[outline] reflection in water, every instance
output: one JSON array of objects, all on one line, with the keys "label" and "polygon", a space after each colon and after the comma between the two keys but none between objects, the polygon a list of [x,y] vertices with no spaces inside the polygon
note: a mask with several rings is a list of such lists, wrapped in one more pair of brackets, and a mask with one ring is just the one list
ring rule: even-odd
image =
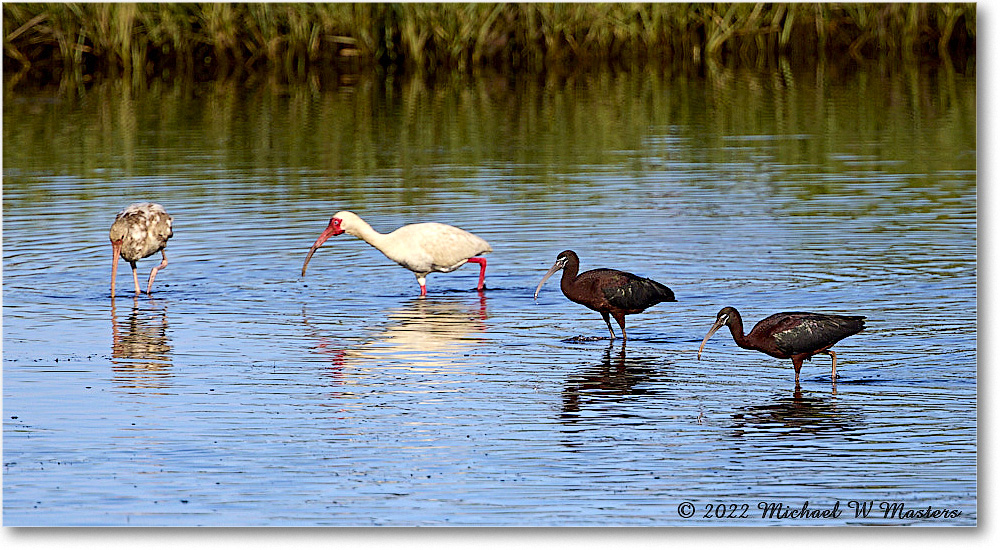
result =
[{"label": "reflection in water", "polygon": [[335,376],[339,376],[343,368],[348,365],[357,366],[375,361],[392,360],[405,363],[407,367],[437,368],[453,366],[455,355],[471,349],[481,343],[480,335],[485,334],[487,327],[486,296],[480,291],[477,305],[453,299],[439,297],[413,298],[404,306],[386,312],[387,325],[360,344],[352,347],[348,342],[326,336],[309,322],[303,309],[303,321],[317,342],[316,352],[328,357]]},{"label": "reflection in water", "polygon": [[[650,392],[647,388],[654,371],[641,359],[626,359],[624,342],[619,351],[612,357],[613,344],[606,348],[602,361],[594,365],[585,367],[583,371],[570,377],[563,392],[563,404],[561,418],[566,422],[572,423],[579,419],[582,406],[586,400],[596,409],[607,410],[609,406],[625,397],[636,395],[644,395]],[[620,410],[610,410],[608,415],[620,418],[633,416]]]},{"label": "reflection in water", "polygon": [[[701,78],[690,78],[663,65],[630,72],[588,73],[548,79],[508,78],[487,72],[479,79],[426,79],[414,76],[386,79],[376,72],[362,74],[351,87],[329,82],[294,85],[281,81],[266,81],[247,87],[241,79],[213,81],[195,89],[183,78],[152,82],[139,94],[126,81],[107,79],[88,87],[85,101],[60,101],[40,106],[37,101],[4,101],[3,142],[21,145],[4,150],[5,166],[20,168],[4,175],[4,199],[16,207],[39,204],[48,196],[34,191],[30,168],[57,168],[104,183],[108,166],[128,175],[148,173],[167,159],[185,159],[171,168],[179,181],[193,185],[174,188],[172,202],[195,203],[203,197],[195,183],[220,170],[283,171],[295,198],[327,201],[334,187],[328,182],[298,181],[314,171],[345,173],[336,183],[337,197],[364,202],[387,193],[407,205],[429,206],[437,194],[465,187],[470,195],[479,191],[477,179],[449,178],[444,186],[437,170],[441,166],[477,167],[488,178],[503,177],[510,197],[559,200],[562,188],[545,175],[544,166],[609,166],[625,160],[621,154],[634,150],[636,173],[700,168],[722,171],[749,170],[710,178],[686,178],[695,186],[732,193],[757,183],[763,198],[780,192],[793,212],[807,215],[814,202],[860,195],[853,178],[841,179],[829,176],[871,167],[884,176],[901,176],[900,187],[913,178],[914,164],[920,173],[949,175],[916,182],[917,191],[938,205],[965,195],[967,185],[951,175],[975,169],[976,90],[974,68],[956,74],[953,68],[912,64],[899,71],[872,72],[822,63],[816,67],[764,70],[711,66]],[[867,185],[861,198],[826,210],[849,218],[874,211],[905,214],[921,204],[911,200],[878,200]],[[372,186],[372,178],[385,170],[405,170],[406,179],[388,177]],[[249,189],[245,200],[274,193],[273,184]],[[154,135],[141,131],[147,119],[163,122]],[[87,185],[66,191],[87,204]],[[144,154],[145,149],[171,152],[163,157]],[[453,147],[459,136],[475,146]],[[714,204],[691,205],[696,211],[714,208]],[[828,167],[817,177],[811,171],[817,166]],[[905,223],[906,217],[894,216],[890,223]],[[27,99],[21,91],[13,91],[13,99]],[[101,190],[117,198],[117,187]],[[450,153],[442,164],[442,148]]]},{"label": "reflection in water", "polygon": [[786,436],[818,435],[826,432],[840,432],[850,430],[860,423],[859,413],[839,406],[835,398],[823,398],[803,397],[801,391],[797,388],[790,397],[783,397],[772,403],[747,407],[733,414],[732,435],[736,437],[742,437],[756,433],[766,433],[771,435]]},{"label": "reflection in water", "polygon": [[302,321],[307,330],[309,337],[318,343],[313,347],[314,351],[328,358],[331,364],[331,374],[338,378],[344,364],[344,349],[336,345],[335,341],[326,335],[309,320],[309,315],[305,305],[302,305]]},{"label": "reflection in water", "polygon": [[162,388],[167,386],[167,379],[170,375],[171,359],[171,347],[167,335],[167,317],[165,305],[158,305],[153,299],[147,302],[150,307],[147,311],[140,311],[138,297],[133,297],[133,305],[125,323],[119,323],[114,297],[111,302],[112,338],[112,360],[115,383],[123,388]]}]

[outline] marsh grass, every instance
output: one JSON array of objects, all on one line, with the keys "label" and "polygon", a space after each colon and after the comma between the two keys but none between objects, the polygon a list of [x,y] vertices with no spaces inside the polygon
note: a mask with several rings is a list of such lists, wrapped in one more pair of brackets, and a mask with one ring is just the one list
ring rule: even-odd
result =
[{"label": "marsh grass", "polygon": [[753,3],[642,4],[596,3],[298,4],[264,3],[242,4],[216,3],[115,4],[3,3],[4,72],[35,73],[36,78],[57,77],[59,73],[119,74],[141,79],[172,72],[207,77],[276,69],[287,75],[301,74],[311,68],[377,65],[410,71],[469,70],[479,67],[538,72],[562,66],[652,61],[693,63],[772,64],[778,56],[806,59],[827,55],[855,57],[940,58],[975,56],[976,4],[966,3],[879,4]]}]

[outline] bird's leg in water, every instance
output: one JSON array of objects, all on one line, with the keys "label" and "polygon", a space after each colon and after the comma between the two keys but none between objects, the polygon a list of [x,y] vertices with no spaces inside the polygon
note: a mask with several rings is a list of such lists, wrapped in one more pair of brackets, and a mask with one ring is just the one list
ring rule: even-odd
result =
[{"label": "bird's leg in water", "polygon": [[135,293],[140,295],[141,291],[139,284],[137,273],[137,267],[135,262],[130,262],[135,288]]},{"label": "bird's leg in water", "polygon": [[627,338],[627,334],[625,328],[625,319],[624,314],[613,314],[614,318],[619,325],[622,331],[623,335],[623,345]]},{"label": "bird's leg in water", "polygon": [[148,280],[147,287],[147,295],[150,294],[152,285],[158,270],[165,268],[168,264],[168,262],[165,253],[165,249],[161,249],[162,257],[162,263],[152,269]]},{"label": "bird's leg in water", "polygon": [[836,379],[836,353],[832,350],[826,350],[822,352],[827,354],[831,357],[832,361],[832,379],[835,383]]},{"label": "bird's leg in water", "polygon": [[486,258],[480,257],[473,257],[468,259],[468,262],[476,263],[480,265],[480,269],[478,285],[477,284],[476,290],[481,290],[485,289],[484,284],[486,265],[487,263]]},{"label": "bird's leg in water", "polygon": [[803,362],[803,357],[797,356],[792,358],[793,362],[793,366],[795,371],[795,384],[796,388],[800,387],[799,379],[799,375]]},{"label": "bird's leg in water", "polygon": [[611,325],[609,313],[603,311],[601,314],[606,323],[608,328],[611,335],[611,341],[615,340],[616,336]]}]

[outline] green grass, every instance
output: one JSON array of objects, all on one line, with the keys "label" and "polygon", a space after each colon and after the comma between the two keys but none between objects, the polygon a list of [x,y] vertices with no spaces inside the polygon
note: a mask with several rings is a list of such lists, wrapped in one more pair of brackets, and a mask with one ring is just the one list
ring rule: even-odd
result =
[{"label": "green grass", "polygon": [[290,75],[318,67],[349,65],[379,65],[411,71],[468,70],[484,67],[539,72],[558,67],[614,63],[657,62],[773,64],[779,56],[805,60],[819,56],[851,56],[858,59],[882,57],[944,59],[975,56],[976,9],[973,3],[877,4],[747,3],[655,4],[538,4],[459,3],[439,4],[221,4],[217,3],[143,4],[3,3],[4,71],[54,76],[67,70],[83,74],[121,74],[143,79],[167,72],[217,76],[246,71],[279,70]]}]

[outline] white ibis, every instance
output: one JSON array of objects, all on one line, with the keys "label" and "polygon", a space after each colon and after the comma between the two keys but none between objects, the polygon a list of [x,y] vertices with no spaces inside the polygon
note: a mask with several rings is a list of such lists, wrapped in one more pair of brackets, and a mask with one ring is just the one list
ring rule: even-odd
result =
[{"label": "white ibis", "polygon": [[856,334],[865,328],[864,316],[833,315],[802,312],[785,312],[772,315],[758,322],[749,333],[745,335],[741,316],[734,307],[725,307],[717,313],[717,318],[700,346],[698,353],[699,361],[703,349],[709,338],[723,326],[728,326],[737,345],[743,348],[757,350],[779,359],[792,359],[795,372],[795,386],[799,387],[799,374],[804,360],[822,352],[832,358],[832,380],[836,382],[836,354],[831,347],[844,338]]},{"label": "white ibis", "polygon": [[607,324],[613,342],[615,335],[608,316],[613,316],[621,328],[623,341],[627,340],[625,329],[625,315],[639,313],[658,303],[676,301],[674,294],[669,288],[653,280],[618,270],[602,268],[587,271],[578,275],[580,261],[576,253],[570,249],[559,254],[554,265],[543,277],[534,294],[536,300],[540,289],[547,279],[558,270],[564,269],[561,281],[561,290],[567,298],[600,313]]},{"label": "white ibis", "polygon": [[330,237],[346,233],[363,240],[383,253],[386,257],[413,272],[420,287],[420,296],[426,296],[426,276],[432,272],[448,273],[455,270],[468,262],[478,263],[480,267],[479,281],[476,290],[483,290],[487,260],[478,256],[492,251],[491,246],[483,239],[462,229],[439,223],[417,223],[403,226],[387,234],[380,233],[354,213],[342,210],[332,217],[328,226],[310,248],[302,268],[302,276],[305,276],[306,268],[314,252]]},{"label": "white ibis", "polygon": [[158,270],[166,267],[168,263],[164,250],[168,240],[172,235],[172,217],[167,214],[161,205],[153,203],[135,203],[120,211],[111,227],[109,235],[113,250],[113,264],[111,284],[111,293],[114,298],[117,268],[119,257],[125,259],[131,265],[136,295],[141,292],[138,280],[136,262],[141,259],[152,255],[159,251],[162,255],[162,262],[151,270],[147,285],[148,295]]}]

